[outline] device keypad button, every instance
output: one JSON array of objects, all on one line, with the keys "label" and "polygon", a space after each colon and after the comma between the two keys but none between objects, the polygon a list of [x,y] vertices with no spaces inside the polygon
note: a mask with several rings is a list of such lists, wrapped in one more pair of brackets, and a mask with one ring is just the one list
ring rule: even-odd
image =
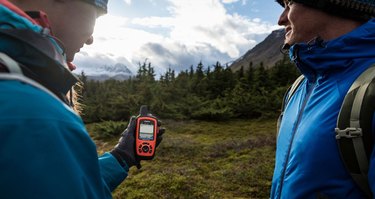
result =
[{"label": "device keypad button", "polygon": [[150,150],[148,146],[144,145],[142,148],[143,152],[147,153],[148,151],[149,153],[149,149]]}]

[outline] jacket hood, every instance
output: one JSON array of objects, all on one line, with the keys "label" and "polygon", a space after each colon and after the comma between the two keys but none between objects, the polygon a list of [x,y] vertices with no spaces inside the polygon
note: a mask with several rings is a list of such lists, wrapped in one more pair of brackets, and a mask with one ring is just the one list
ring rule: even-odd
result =
[{"label": "jacket hood", "polygon": [[290,59],[295,63],[302,73],[310,80],[316,75],[322,74],[328,71],[338,69],[344,69],[353,65],[353,63],[363,60],[367,60],[370,58],[374,58],[375,63],[375,19],[371,19],[366,23],[350,32],[335,39],[327,41],[323,41],[319,36],[308,43],[299,43],[292,46],[289,51]]},{"label": "jacket hood", "polygon": [[0,0],[0,51],[6,54],[21,64],[24,75],[35,80],[51,90],[53,92],[61,98],[65,95],[78,80],[69,70],[66,61],[63,50],[49,33],[49,30],[40,26],[23,12],[15,7],[13,5]]}]

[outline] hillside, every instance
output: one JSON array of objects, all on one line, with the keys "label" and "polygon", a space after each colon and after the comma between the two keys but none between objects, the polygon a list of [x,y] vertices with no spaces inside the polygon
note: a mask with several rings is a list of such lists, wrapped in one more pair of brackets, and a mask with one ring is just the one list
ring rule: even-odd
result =
[{"label": "hillside", "polygon": [[285,33],[284,29],[280,29],[274,31],[261,42],[247,52],[231,64],[230,67],[233,71],[237,71],[243,66],[245,70],[248,68],[251,61],[254,67],[258,67],[262,61],[265,68],[273,67],[275,63],[283,58],[283,54],[279,51],[283,43]]}]

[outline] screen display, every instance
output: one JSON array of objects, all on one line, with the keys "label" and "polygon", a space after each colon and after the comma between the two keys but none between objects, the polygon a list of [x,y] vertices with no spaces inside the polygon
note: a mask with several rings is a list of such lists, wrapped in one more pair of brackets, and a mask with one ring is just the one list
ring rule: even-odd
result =
[{"label": "screen display", "polygon": [[139,139],[146,140],[153,140],[154,138],[154,126],[153,122],[145,120],[140,122]]}]

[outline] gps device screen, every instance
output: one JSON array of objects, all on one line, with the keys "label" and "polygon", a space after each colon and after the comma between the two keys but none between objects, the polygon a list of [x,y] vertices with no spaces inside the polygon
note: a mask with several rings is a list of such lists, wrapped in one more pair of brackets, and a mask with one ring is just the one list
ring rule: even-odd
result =
[{"label": "gps device screen", "polygon": [[139,135],[139,139],[144,140],[153,140],[154,138],[154,126],[153,122],[152,122],[145,120],[146,121],[141,121],[140,126]]}]

